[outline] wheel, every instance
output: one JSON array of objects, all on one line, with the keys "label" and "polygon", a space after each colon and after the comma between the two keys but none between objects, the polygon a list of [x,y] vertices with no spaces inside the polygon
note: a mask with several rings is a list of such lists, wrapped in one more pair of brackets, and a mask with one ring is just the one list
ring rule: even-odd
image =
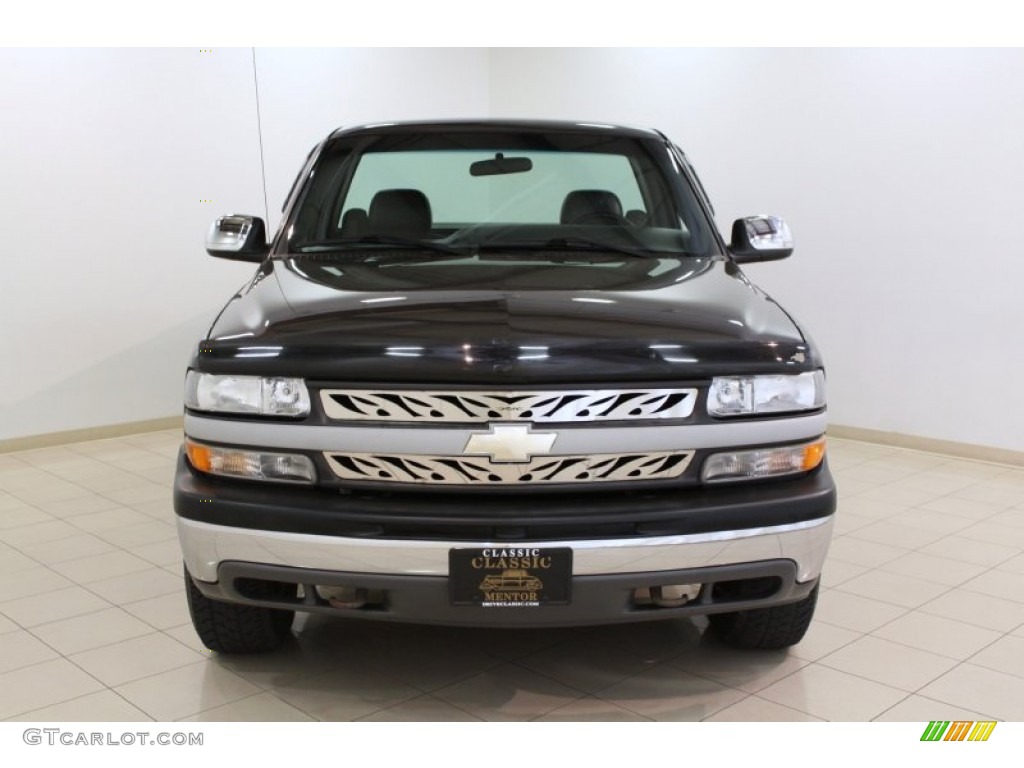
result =
[{"label": "wheel", "polygon": [[819,587],[815,585],[813,591],[805,598],[797,602],[778,606],[727,613],[713,614],[708,616],[710,626],[720,640],[727,645],[735,648],[768,650],[785,648],[796,644],[803,638],[813,617]]},{"label": "wheel", "polygon": [[[196,586],[186,568],[185,572],[186,594],[193,625],[203,644],[211,650],[226,654],[260,653],[275,650],[289,636],[295,611],[223,602],[207,598]],[[293,589],[290,585],[280,585]]]}]

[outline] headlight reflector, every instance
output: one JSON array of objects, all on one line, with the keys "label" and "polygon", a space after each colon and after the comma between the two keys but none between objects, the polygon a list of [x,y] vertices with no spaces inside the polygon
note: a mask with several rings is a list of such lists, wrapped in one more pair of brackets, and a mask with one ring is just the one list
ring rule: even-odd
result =
[{"label": "headlight reflector", "polygon": [[703,482],[717,482],[747,480],[786,475],[809,471],[817,467],[825,457],[825,437],[812,442],[793,446],[716,453],[707,458],[702,469],[701,478]]},{"label": "headlight reflector", "polygon": [[201,471],[214,475],[267,481],[313,483],[316,477],[314,465],[308,457],[301,455],[227,448],[204,445],[186,438],[185,443],[186,454],[192,466]]},{"label": "headlight reflector", "polygon": [[187,373],[185,389],[185,405],[192,410],[275,416],[304,416],[310,412],[310,400],[304,380],[297,378],[265,377],[209,374],[191,370]]},{"label": "headlight reflector", "polygon": [[823,407],[825,403],[825,386],[824,371],[818,370],[795,375],[771,375],[715,377],[709,390],[707,405],[709,416],[726,416],[811,410]]}]

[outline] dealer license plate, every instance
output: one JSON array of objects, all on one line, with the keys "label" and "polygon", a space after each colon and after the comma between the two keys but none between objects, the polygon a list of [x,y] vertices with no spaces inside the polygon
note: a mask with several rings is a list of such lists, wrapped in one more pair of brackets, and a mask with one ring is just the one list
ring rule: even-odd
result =
[{"label": "dealer license plate", "polygon": [[566,605],[571,600],[572,548],[493,547],[484,549],[453,549],[449,551],[449,577],[450,599],[453,604],[494,608],[530,608],[548,605]]}]

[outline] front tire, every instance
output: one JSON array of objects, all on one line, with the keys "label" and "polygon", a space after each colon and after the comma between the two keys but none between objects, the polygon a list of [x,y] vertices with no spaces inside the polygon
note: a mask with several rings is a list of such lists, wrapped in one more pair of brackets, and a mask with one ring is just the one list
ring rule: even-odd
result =
[{"label": "front tire", "polygon": [[277,649],[289,635],[294,616],[294,611],[223,602],[208,598],[197,588],[186,568],[185,572],[186,594],[193,625],[200,639],[207,648],[218,653],[231,654],[263,653]]},{"label": "front tire", "polygon": [[708,616],[710,627],[721,641],[728,646],[741,649],[769,650],[786,648],[799,643],[807,631],[814,613],[818,592],[817,583],[811,593],[798,602],[777,606],[728,613],[712,614]]}]

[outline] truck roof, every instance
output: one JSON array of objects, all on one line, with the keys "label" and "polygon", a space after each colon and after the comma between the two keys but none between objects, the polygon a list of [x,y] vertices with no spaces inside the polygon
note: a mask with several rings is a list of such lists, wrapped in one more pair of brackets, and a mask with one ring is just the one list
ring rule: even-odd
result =
[{"label": "truck roof", "polygon": [[561,132],[582,133],[599,133],[640,138],[660,138],[663,134],[653,129],[611,124],[601,122],[481,118],[477,119],[457,119],[381,122],[339,128],[330,134],[331,139],[345,136],[414,133],[477,132],[505,131],[539,133]]}]

